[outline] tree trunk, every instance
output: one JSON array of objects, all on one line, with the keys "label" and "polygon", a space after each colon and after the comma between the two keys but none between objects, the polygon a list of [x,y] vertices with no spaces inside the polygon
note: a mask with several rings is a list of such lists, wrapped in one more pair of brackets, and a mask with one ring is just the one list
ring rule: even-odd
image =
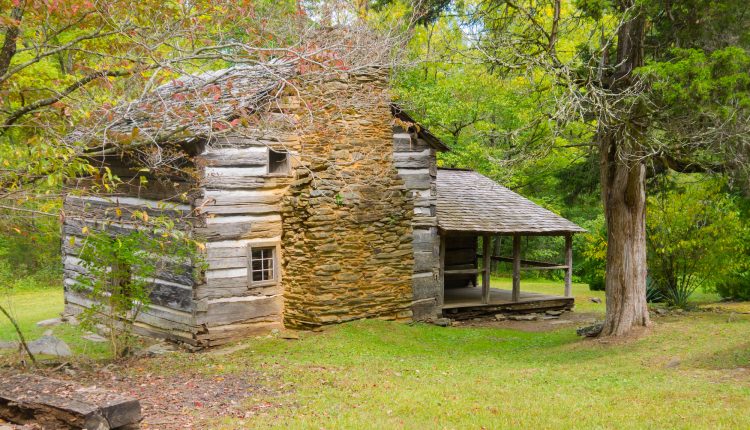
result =
[{"label": "tree trunk", "polygon": [[646,300],[646,279],[647,275],[645,213],[646,204],[645,183],[645,164],[641,161],[628,163],[618,158],[616,141],[617,135],[608,135],[603,138],[601,170],[602,174],[602,194],[607,224],[608,240],[606,269],[606,316],[601,336],[618,336],[626,334],[634,327],[651,325]]},{"label": "tree trunk", "polygon": [[[645,215],[646,211],[645,168],[642,140],[647,129],[642,109],[636,104],[628,106],[621,106],[613,123],[600,123],[600,140],[602,197],[607,224],[608,240],[606,271],[606,317],[600,336],[619,336],[627,334],[631,329],[650,325],[646,299],[647,251]],[[617,67],[613,74],[610,89],[615,93],[626,90],[636,82],[632,71],[644,64],[643,45],[645,20],[640,10],[634,10],[635,0],[620,0],[618,5],[621,13],[630,15],[618,30],[617,45]]]}]

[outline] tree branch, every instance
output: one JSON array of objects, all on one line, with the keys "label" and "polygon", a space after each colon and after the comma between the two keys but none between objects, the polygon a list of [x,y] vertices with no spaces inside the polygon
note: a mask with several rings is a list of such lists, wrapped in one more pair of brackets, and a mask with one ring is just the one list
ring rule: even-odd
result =
[{"label": "tree branch", "polygon": [[661,153],[658,157],[658,161],[665,167],[680,173],[721,173],[727,171],[727,166],[720,164],[703,164],[681,160],[677,159],[670,155]]},{"label": "tree branch", "polygon": [[9,79],[14,75],[27,67],[36,63],[45,58],[56,54],[71,48],[79,43],[83,41],[110,36],[120,33],[120,31],[114,31],[101,34],[102,27],[101,27],[92,33],[80,36],[64,44],[37,55],[33,58],[23,63],[16,65],[11,69],[5,68],[6,71],[0,75],[0,84],[1,84]]},{"label": "tree branch", "polygon": [[99,71],[88,75],[80,79],[69,86],[62,91],[51,97],[42,99],[18,109],[8,116],[0,132],[0,137],[19,119],[25,115],[30,113],[43,107],[51,105],[61,100],[80,88],[97,79],[104,77],[117,77],[130,75],[133,72],[129,70],[121,70],[119,71]]},{"label": "tree branch", "polygon": [[0,311],[10,322],[13,326],[16,333],[19,338],[20,343],[27,354],[30,358],[35,367],[37,363],[35,356],[31,352],[26,341],[24,336],[21,330],[16,321],[4,307],[0,304]]},{"label": "tree branch", "polygon": [[548,50],[550,54],[554,56],[555,50],[555,46],[557,38],[560,18],[561,4],[561,0],[554,0],[553,3],[554,10],[554,14],[552,23],[552,27],[550,31],[549,40]]},{"label": "tree branch", "polygon": [[20,22],[22,18],[23,12],[22,6],[20,5],[12,9],[10,18],[17,22],[16,24],[8,27],[5,33],[5,36],[2,48],[0,48],[0,74],[5,75],[16,52],[17,39],[20,33]]}]

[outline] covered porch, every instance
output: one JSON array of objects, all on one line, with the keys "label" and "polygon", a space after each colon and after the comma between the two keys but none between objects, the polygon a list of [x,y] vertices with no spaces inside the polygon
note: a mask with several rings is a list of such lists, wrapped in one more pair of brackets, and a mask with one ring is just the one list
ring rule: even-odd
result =
[{"label": "covered porch", "polygon": [[[445,315],[461,312],[532,312],[556,309],[571,309],[574,303],[571,291],[573,262],[572,234],[586,231],[570,221],[543,208],[476,172],[465,170],[439,169],[437,182],[438,200],[437,210],[440,241],[440,270],[441,296],[438,301]],[[526,236],[564,236],[564,262],[554,263],[522,259],[522,239]],[[522,291],[521,274],[528,270],[563,270],[565,282],[559,295],[542,294]],[[492,261],[512,264],[512,286],[509,290],[490,287]],[[510,255],[492,255],[493,243],[502,238],[512,239],[512,250]]]}]

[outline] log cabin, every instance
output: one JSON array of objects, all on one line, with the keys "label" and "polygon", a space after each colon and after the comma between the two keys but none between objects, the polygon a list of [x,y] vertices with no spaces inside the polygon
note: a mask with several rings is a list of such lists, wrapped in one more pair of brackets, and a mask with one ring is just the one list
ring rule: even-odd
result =
[{"label": "log cabin", "polygon": [[[88,156],[103,169],[119,177],[123,183],[113,192],[102,193],[81,180],[81,192],[69,194],[64,201],[63,250],[66,312],[76,314],[93,303],[76,285],[86,273],[78,254],[88,232],[107,231],[114,235],[130,232],[129,215],[138,211],[174,219],[174,225],[201,243],[201,254],[190,260],[167,265],[151,279],[151,303],[136,321],[136,332],[204,348],[280,328],[309,328],[369,317],[401,321],[432,320],[457,310],[518,311],[571,308],[573,304],[570,290],[572,266],[571,235],[584,230],[474,171],[437,168],[436,153],[450,149],[391,101],[387,69],[374,68],[308,77],[290,64],[271,63],[231,68],[178,78],[98,118],[100,123],[81,125],[69,137],[74,142],[94,142]],[[558,235],[566,237],[565,263],[555,264],[521,260],[521,237],[528,235]],[[520,274],[523,269],[565,269],[565,289],[558,297],[520,292]],[[513,262],[513,291],[490,289],[490,260]],[[492,239],[502,236],[513,237],[513,256],[491,256]],[[167,174],[155,175],[160,166],[166,166]]]}]

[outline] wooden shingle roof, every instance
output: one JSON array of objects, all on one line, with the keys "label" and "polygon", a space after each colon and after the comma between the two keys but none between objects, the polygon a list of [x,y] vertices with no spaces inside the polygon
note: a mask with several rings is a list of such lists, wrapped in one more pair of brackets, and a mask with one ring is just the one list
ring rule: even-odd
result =
[{"label": "wooden shingle roof", "polygon": [[512,234],[516,233],[536,235],[548,235],[583,232],[587,231],[572,222],[540,206],[486,177],[476,172],[468,170],[438,169],[437,178],[437,211],[438,225],[442,230],[501,234]]},{"label": "wooden shingle roof", "polygon": [[116,106],[108,112],[97,115],[100,119],[99,123],[80,126],[67,137],[70,141],[104,141],[108,139],[121,140],[124,136],[129,144],[135,141],[156,142],[178,141],[198,137],[206,137],[231,128],[234,120],[253,113],[263,104],[273,102],[282,87],[296,72],[295,64],[280,62],[254,65],[239,65],[224,69],[180,77],[145,94],[142,98]]}]

